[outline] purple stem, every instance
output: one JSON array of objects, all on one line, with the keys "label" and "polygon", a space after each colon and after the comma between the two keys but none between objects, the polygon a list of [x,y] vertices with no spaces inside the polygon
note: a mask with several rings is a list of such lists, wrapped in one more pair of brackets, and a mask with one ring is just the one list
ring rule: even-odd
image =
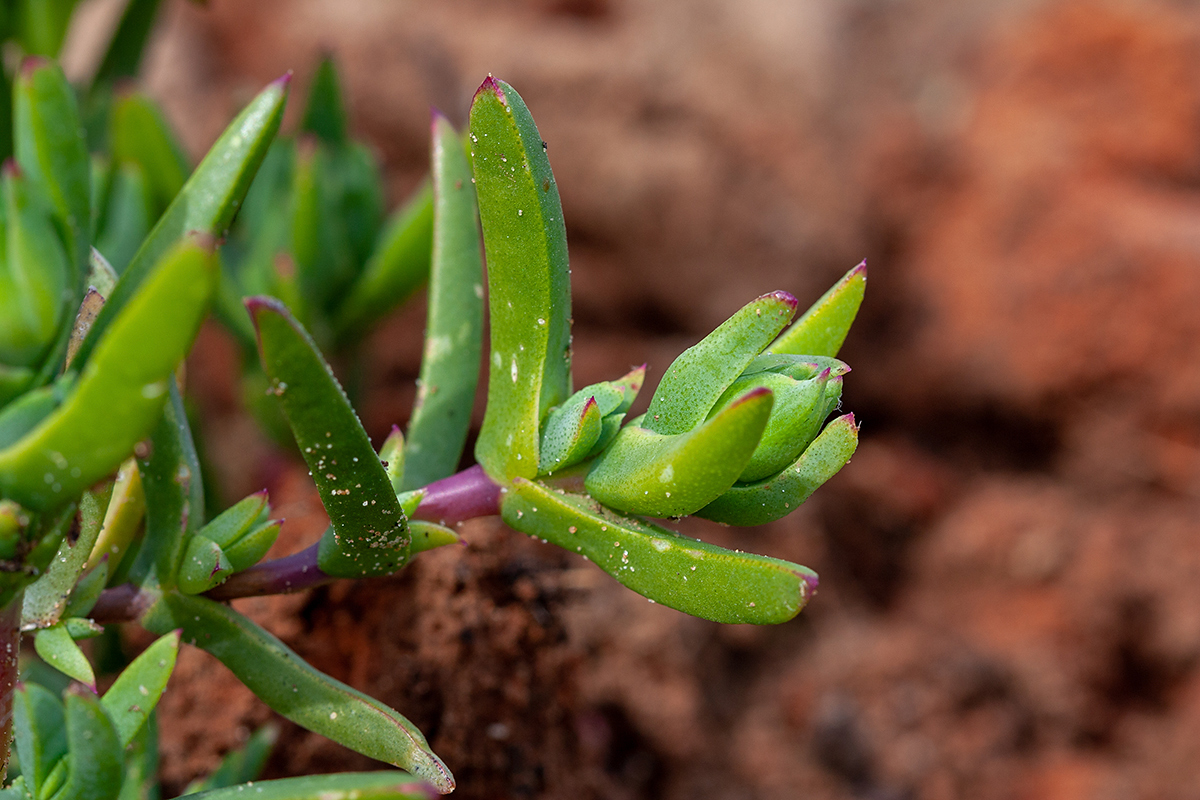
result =
[{"label": "purple stem", "polygon": [[6,779],[12,740],[13,695],[18,677],[18,658],[20,639],[20,626],[23,596],[23,591],[19,591],[0,612],[0,784]]},{"label": "purple stem", "polygon": [[[478,464],[430,485],[412,517],[449,526],[474,518],[499,514],[501,488],[489,478]],[[211,599],[222,601],[238,598],[295,592],[325,584],[335,579],[322,571],[317,565],[319,543],[315,543],[304,550],[289,556],[261,563],[233,576],[226,582],[204,594]],[[90,616],[100,623],[133,620],[144,610],[140,592],[130,584],[104,590]]]}]

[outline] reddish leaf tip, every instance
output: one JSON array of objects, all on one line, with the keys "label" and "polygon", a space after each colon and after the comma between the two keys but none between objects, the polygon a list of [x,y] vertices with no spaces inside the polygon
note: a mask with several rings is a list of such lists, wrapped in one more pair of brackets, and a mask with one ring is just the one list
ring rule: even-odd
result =
[{"label": "reddish leaf tip", "polygon": [[43,56],[35,55],[28,56],[22,60],[19,69],[21,77],[28,77],[35,71],[51,64],[51,60]]},{"label": "reddish leaf tip", "polygon": [[864,259],[849,272],[848,277],[857,277],[861,275],[864,279],[867,277],[867,264],[866,259]]},{"label": "reddish leaf tip", "polygon": [[288,87],[293,77],[293,71],[289,68],[283,75],[271,82],[269,86],[284,89]]},{"label": "reddish leaf tip", "polygon": [[477,98],[481,94],[488,92],[493,92],[502,103],[506,103],[506,99],[504,93],[501,83],[489,73],[477,90],[474,97]]},{"label": "reddish leaf tip", "polygon": [[7,178],[18,179],[21,177],[22,173],[19,165],[14,158],[10,157],[4,161],[2,169],[3,175]]},{"label": "reddish leaf tip", "polygon": [[786,291],[778,290],[762,296],[758,299],[773,299],[786,305],[792,309],[798,308],[799,302],[796,297]]}]

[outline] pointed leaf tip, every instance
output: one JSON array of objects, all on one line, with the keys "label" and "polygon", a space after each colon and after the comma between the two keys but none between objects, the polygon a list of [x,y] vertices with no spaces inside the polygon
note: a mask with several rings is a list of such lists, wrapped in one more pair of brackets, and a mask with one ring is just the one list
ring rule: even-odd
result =
[{"label": "pointed leaf tip", "polygon": [[27,77],[32,74],[36,70],[49,65],[52,61],[44,56],[34,55],[23,59],[20,65],[19,70],[22,77]]},{"label": "pointed leaf tip", "polygon": [[788,292],[780,290],[763,295],[757,299],[764,300],[770,298],[775,299],[787,305],[793,310],[798,307],[799,302],[797,298]]},{"label": "pointed leaf tip", "polygon": [[290,68],[281,76],[273,81],[270,85],[273,86],[286,89],[289,85],[293,77],[293,72]]},{"label": "pointed leaf tip", "polygon": [[502,85],[494,76],[489,73],[476,91],[475,96],[476,97],[485,92],[489,91],[495,93],[502,102],[506,102]]}]

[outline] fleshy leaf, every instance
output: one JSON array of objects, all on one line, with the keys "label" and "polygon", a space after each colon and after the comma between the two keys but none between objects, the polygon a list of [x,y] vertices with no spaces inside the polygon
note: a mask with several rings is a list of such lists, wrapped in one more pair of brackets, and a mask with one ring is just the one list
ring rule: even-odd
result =
[{"label": "fleshy leaf", "polygon": [[796,307],[796,299],[783,291],[760,296],[745,306],[701,341],[678,356],[665,373],[654,394],[642,425],[647,429],[660,434],[681,434],[692,430],[705,421],[717,401],[748,365],[791,319]]},{"label": "fleshy leaf", "polygon": [[328,55],[321,59],[311,81],[301,129],[317,136],[328,145],[342,145],[347,143],[347,121],[336,66],[332,58]]},{"label": "fleshy leaf", "polygon": [[245,195],[278,129],[286,99],[289,75],[275,81],[265,89],[235,118],[194,171],[136,253],[93,325],[77,356],[81,364],[89,359],[100,338],[155,270],[155,265],[187,234],[194,231],[216,238],[223,236]]},{"label": "fleshy leaf", "polygon": [[416,400],[408,429],[404,489],[415,489],[454,474],[461,458],[469,430],[478,380],[482,346],[483,292],[483,272],[476,203],[470,165],[460,137],[445,118],[435,113],[432,128],[432,169],[434,200],[434,221],[425,345]]},{"label": "fleshy leaf", "polygon": [[736,485],[704,508],[696,512],[697,516],[723,523],[742,526],[760,525],[779,519],[795,510],[822,484],[826,482],[848,462],[857,447],[857,428],[851,413],[831,421],[794,464],[777,475],[757,483]]},{"label": "fleshy leaf", "polygon": [[117,79],[136,77],[161,0],[129,0],[93,80],[94,85],[111,82]]},{"label": "fleshy leaf", "polygon": [[595,397],[590,395],[581,402],[573,402],[575,395],[549,416],[541,440],[538,474],[548,474],[572,466],[582,460],[593,448],[601,436],[603,425],[603,419]]},{"label": "fleshy leaf", "polygon": [[0,492],[35,510],[51,508],[78,494],[116,468],[154,424],[166,400],[168,379],[190,346],[215,288],[216,268],[211,252],[189,240],[168,251],[139,292],[131,299],[104,336],[70,396],[25,437],[0,452]]},{"label": "fleshy leaf", "polygon": [[60,620],[68,606],[68,599],[86,565],[99,534],[100,525],[81,526],[78,538],[72,543],[67,536],[60,542],[57,553],[44,574],[26,588],[22,613],[22,628],[46,628]]},{"label": "fleshy leaf", "polygon": [[476,447],[476,458],[493,480],[506,481],[516,477],[532,478],[538,473],[540,424],[552,407],[562,404],[572,393],[570,334],[571,302],[566,234],[560,198],[543,141],[523,100],[510,86],[489,76],[476,92],[470,114],[470,135],[475,183],[486,255],[490,317],[491,345],[487,409]]},{"label": "fleshy leaf", "polygon": [[318,564],[328,574],[344,578],[393,573],[408,560],[410,538],[405,515],[367,435],[336,378],[309,337],[281,304],[270,298],[252,298],[246,301],[259,335],[260,357],[314,480],[330,518],[332,535],[323,536]]},{"label": "fleshy leaf", "polygon": [[638,420],[623,428],[611,445],[596,459],[585,481],[588,493],[604,504],[622,511],[659,517],[685,516],[708,504],[732,486],[747,464],[765,428],[774,400],[768,390],[760,389],[747,394],[695,430],[675,435],[663,435],[639,426]]},{"label": "fleshy leaf", "polygon": [[190,169],[186,156],[159,108],[149,97],[137,92],[127,92],[118,96],[112,106],[109,136],[112,155],[118,164],[137,164],[145,178],[156,216],[167,208],[186,182]]},{"label": "fleshy leaf", "polygon": [[855,318],[864,296],[867,278],[866,261],[851,270],[829,290],[768,348],[768,352],[802,355],[836,356],[841,347]]},{"label": "fleshy leaf", "polygon": [[70,634],[65,625],[60,623],[38,631],[34,641],[35,649],[44,662],[74,679],[86,685],[94,692],[96,688],[94,672],[90,663]]},{"label": "fleshy leaf", "polygon": [[224,548],[225,554],[230,564],[235,572],[244,570],[260,561],[277,539],[280,531],[280,520],[269,520],[255,527],[230,546]]},{"label": "fleshy leaf", "polygon": [[142,621],[148,629],[159,632],[182,627],[184,640],[206,650],[225,664],[251,691],[285,718],[368,756],[398,766],[427,781],[444,793],[454,789],[454,780],[446,766],[433,754],[421,732],[399,713],[311,667],[281,641],[225,605],[203,598],[167,593],[148,612]]},{"label": "fleshy leaf", "polygon": [[[439,795],[430,786],[403,773],[395,772],[376,772],[372,773],[347,773],[318,775],[253,782],[254,800],[431,800]],[[196,800],[244,800],[250,787],[248,783],[187,796]]]},{"label": "fleshy leaf", "polygon": [[207,523],[198,533],[222,547],[226,547],[236,542],[256,524],[262,514],[268,511],[268,495],[266,490],[261,490],[242,499]]},{"label": "fleshy leaf", "polygon": [[716,622],[766,624],[782,623],[794,617],[811,597],[817,582],[815,573],[802,566],[759,555],[730,551],[645,522],[613,513],[585,496],[554,491],[540,484],[517,479],[502,503],[502,519],[511,527],[583,555],[627,587],[657,603]]},{"label": "fleshy leaf", "polygon": [[65,704],[68,750],[65,760],[67,765],[66,781],[54,800],[116,800],[122,782],[124,762],[123,747],[112,722],[98,698],[85,694],[68,693]]},{"label": "fleshy leaf", "polygon": [[[405,438],[398,426],[393,425],[390,433],[379,451],[380,460],[385,469],[394,492],[398,495],[403,491],[403,483],[405,471]],[[409,512],[405,508],[406,516]]]},{"label": "fleshy leaf", "polygon": [[207,591],[220,583],[234,571],[232,564],[220,546],[202,535],[197,534],[188,539],[182,560],[180,564],[177,581],[179,590],[187,594],[197,594]]},{"label": "fleshy leaf", "polygon": [[145,537],[129,572],[130,580],[141,585],[156,584],[168,589],[175,585],[188,535],[203,525],[204,493],[198,457],[177,383],[173,377],[168,382],[169,400],[150,438],[149,455],[138,460],[146,502]]},{"label": "fleshy leaf", "polygon": [[34,683],[18,684],[13,696],[14,740],[21,770],[27,782],[35,789],[40,788],[57,762],[66,754],[67,744],[64,707],[62,701],[46,688]]},{"label": "fleshy leaf", "polygon": [[164,690],[175,666],[181,635],[179,631],[172,631],[162,636],[147,648],[124,669],[100,700],[112,721],[122,748],[128,746],[152,713]]}]

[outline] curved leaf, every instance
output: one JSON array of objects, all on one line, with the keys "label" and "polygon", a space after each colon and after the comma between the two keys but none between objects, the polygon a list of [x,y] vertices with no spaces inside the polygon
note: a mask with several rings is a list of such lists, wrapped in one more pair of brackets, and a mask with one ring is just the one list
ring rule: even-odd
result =
[{"label": "curved leaf", "polygon": [[343,577],[391,574],[408,561],[410,540],[406,518],[385,471],[347,397],[309,336],[276,299],[256,297],[246,301],[257,330],[262,363],[294,434],[298,446],[311,472],[331,521],[333,535],[322,537],[319,565],[327,574]]},{"label": "curved leaf", "polygon": [[713,621],[729,623],[775,624],[790,620],[801,610],[817,586],[816,574],[804,567],[764,556],[727,550],[636,519],[615,514],[585,496],[554,491],[538,483],[517,479],[502,502],[502,517],[508,526],[583,555],[628,588],[660,604]]},{"label": "curved leaf", "polygon": [[794,464],[775,476],[756,483],[734,486],[694,515],[718,522],[742,526],[760,525],[779,519],[795,510],[822,484],[826,482],[848,462],[857,447],[857,428],[851,413],[831,421]]},{"label": "curved leaf", "polygon": [[771,353],[826,356],[836,356],[841,347],[855,318],[864,296],[867,278],[866,262],[863,261],[844,276],[767,349]]},{"label": "curved leaf", "polygon": [[151,231],[125,270],[80,348],[77,359],[80,364],[88,360],[104,333],[153,272],[155,264],[188,233],[198,232],[217,238],[223,236],[245,195],[278,129],[286,99],[290,74],[271,83],[238,115],[209,151]]},{"label": "curved leaf", "polygon": [[[253,782],[254,800],[430,800],[438,795],[428,785],[402,773],[392,772],[348,773],[321,775]],[[245,800],[250,785],[244,784],[185,796],[196,800]]]},{"label": "curved leaf", "polygon": [[744,469],[755,449],[766,425],[773,403],[771,391],[759,389],[750,392],[694,431],[677,435],[663,436],[633,423],[623,428],[611,445],[595,461],[585,481],[587,492],[602,503],[622,511],[659,517],[685,516],[706,505],[730,488]]},{"label": "curved leaf", "polygon": [[524,102],[512,87],[489,76],[476,93],[470,113],[470,135],[475,181],[486,256],[489,296],[491,344],[487,409],[476,447],[476,458],[494,481],[534,476],[538,473],[540,424],[551,408],[564,402],[572,393],[570,334],[571,301],[566,235],[560,198],[543,141]]},{"label": "curved leaf", "polygon": [[416,489],[455,473],[467,439],[477,387],[482,347],[483,271],[476,204],[471,169],[460,137],[445,118],[435,113],[432,128],[432,166],[434,201],[434,222],[425,343],[416,399],[405,446],[406,470],[403,489]]},{"label": "curved leaf", "polygon": [[720,397],[770,341],[776,337],[792,318],[797,302],[789,293],[777,291],[760,297],[743,307],[700,342],[679,355],[664,374],[653,396],[643,424],[646,429],[661,434],[682,434],[692,430],[703,422]]}]

